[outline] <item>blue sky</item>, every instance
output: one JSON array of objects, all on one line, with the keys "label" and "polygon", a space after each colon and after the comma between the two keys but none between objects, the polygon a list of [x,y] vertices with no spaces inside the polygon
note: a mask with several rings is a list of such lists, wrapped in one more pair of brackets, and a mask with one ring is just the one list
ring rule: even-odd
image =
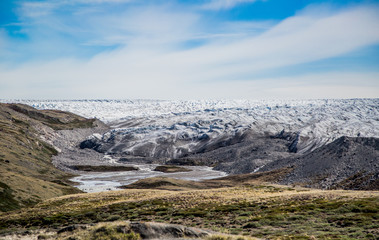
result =
[{"label": "blue sky", "polygon": [[0,0],[0,98],[57,99],[142,98],[157,99],[222,99],[226,98],[269,99],[341,98],[379,97],[379,1],[368,1],[238,0],[197,0],[193,1],[127,0]]}]

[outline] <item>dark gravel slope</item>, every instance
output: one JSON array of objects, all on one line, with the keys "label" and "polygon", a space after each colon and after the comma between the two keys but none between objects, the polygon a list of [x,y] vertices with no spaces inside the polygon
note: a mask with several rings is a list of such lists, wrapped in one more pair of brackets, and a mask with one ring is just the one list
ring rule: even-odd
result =
[{"label": "dark gravel slope", "polygon": [[287,184],[300,184],[308,186],[327,189],[334,188],[375,190],[379,190],[379,138],[347,137],[342,137],[310,153],[294,158],[288,158],[272,162],[263,167],[260,171],[268,171],[285,167],[292,166],[294,170],[281,182]]}]

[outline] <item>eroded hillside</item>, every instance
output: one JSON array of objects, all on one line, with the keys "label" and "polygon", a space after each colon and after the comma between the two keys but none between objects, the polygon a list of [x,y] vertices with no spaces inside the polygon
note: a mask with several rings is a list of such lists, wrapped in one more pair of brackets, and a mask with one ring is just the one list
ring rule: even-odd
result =
[{"label": "eroded hillside", "polygon": [[349,137],[344,136],[307,154],[302,155],[295,158],[287,158],[272,162],[263,167],[261,171],[267,171],[275,169],[280,169],[284,167],[290,167],[294,169],[279,182],[283,184],[299,184],[304,186],[328,189],[341,189],[368,190],[379,190],[379,138]]},{"label": "eroded hillside", "polygon": [[20,104],[0,104],[0,211],[7,211],[34,204],[46,199],[80,191],[66,183],[69,175],[55,168],[51,162],[51,157],[59,152],[50,144],[54,138],[56,131],[61,129],[88,128],[94,126],[95,119],[87,119],[71,113],[54,110],[37,110],[31,107]]}]

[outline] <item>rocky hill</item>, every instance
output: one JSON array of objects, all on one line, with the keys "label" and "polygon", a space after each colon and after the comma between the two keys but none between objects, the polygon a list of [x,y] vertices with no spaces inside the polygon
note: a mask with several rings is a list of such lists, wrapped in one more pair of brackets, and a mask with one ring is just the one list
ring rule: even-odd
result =
[{"label": "rocky hill", "polygon": [[347,137],[341,137],[336,140],[307,154],[299,156],[295,158],[288,158],[269,163],[260,170],[265,171],[287,167],[292,167],[293,171],[284,178],[280,183],[289,184],[298,184],[320,188],[337,188],[363,190],[379,190],[379,138]]},{"label": "rocky hill", "polygon": [[71,113],[55,110],[37,110],[29,106],[21,104],[0,104],[0,211],[7,211],[34,204],[43,200],[50,198],[72,193],[77,193],[79,190],[67,184],[67,180],[71,175],[63,172],[54,167],[51,161],[52,156],[57,155],[60,150],[51,145],[58,135],[58,130],[78,128],[90,128],[96,125],[98,121],[94,119],[87,119]]}]

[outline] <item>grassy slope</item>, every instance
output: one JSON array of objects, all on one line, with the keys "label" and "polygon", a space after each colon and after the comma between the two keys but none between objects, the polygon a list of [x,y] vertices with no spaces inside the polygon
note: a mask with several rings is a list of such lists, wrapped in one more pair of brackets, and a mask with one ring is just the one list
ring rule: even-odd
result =
[{"label": "grassy slope", "polygon": [[64,183],[68,175],[56,169],[51,163],[51,157],[58,152],[50,145],[42,141],[38,136],[41,135],[41,129],[50,127],[54,129],[70,129],[78,127],[88,127],[92,126],[93,120],[89,120],[70,113],[58,111],[39,111],[29,106],[18,104],[0,104],[0,207],[0,211],[7,211],[34,204],[43,200],[50,198],[72,193],[77,193],[78,190]]},{"label": "grassy slope", "polygon": [[[377,227],[379,223],[379,191],[358,191],[332,190],[326,191],[265,184],[255,180],[240,181],[237,185],[235,179],[224,179],[219,183],[218,188],[195,189],[199,187],[209,188],[209,182],[201,187],[202,183],[194,183],[189,181],[165,179],[172,184],[167,184],[167,190],[174,184],[178,185],[175,191],[150,189],[133,189],[109,192],[71,195],[48,200],[33,207],[21,211],[11,212],[0,216],[0,228],[4,231],[20,227],[33,228],[60,227],[76,223],[94,223],[98,222],[120,220],[165,222],[210,229],[227,233],[247,235],[258,237],[291,239],[295,237],[299,239],[325,238],[332,239],[375,239],[379,233]],[[235,187],[224,187],[234,183]],[[158,182],[163,180],[157,177]]]}]

